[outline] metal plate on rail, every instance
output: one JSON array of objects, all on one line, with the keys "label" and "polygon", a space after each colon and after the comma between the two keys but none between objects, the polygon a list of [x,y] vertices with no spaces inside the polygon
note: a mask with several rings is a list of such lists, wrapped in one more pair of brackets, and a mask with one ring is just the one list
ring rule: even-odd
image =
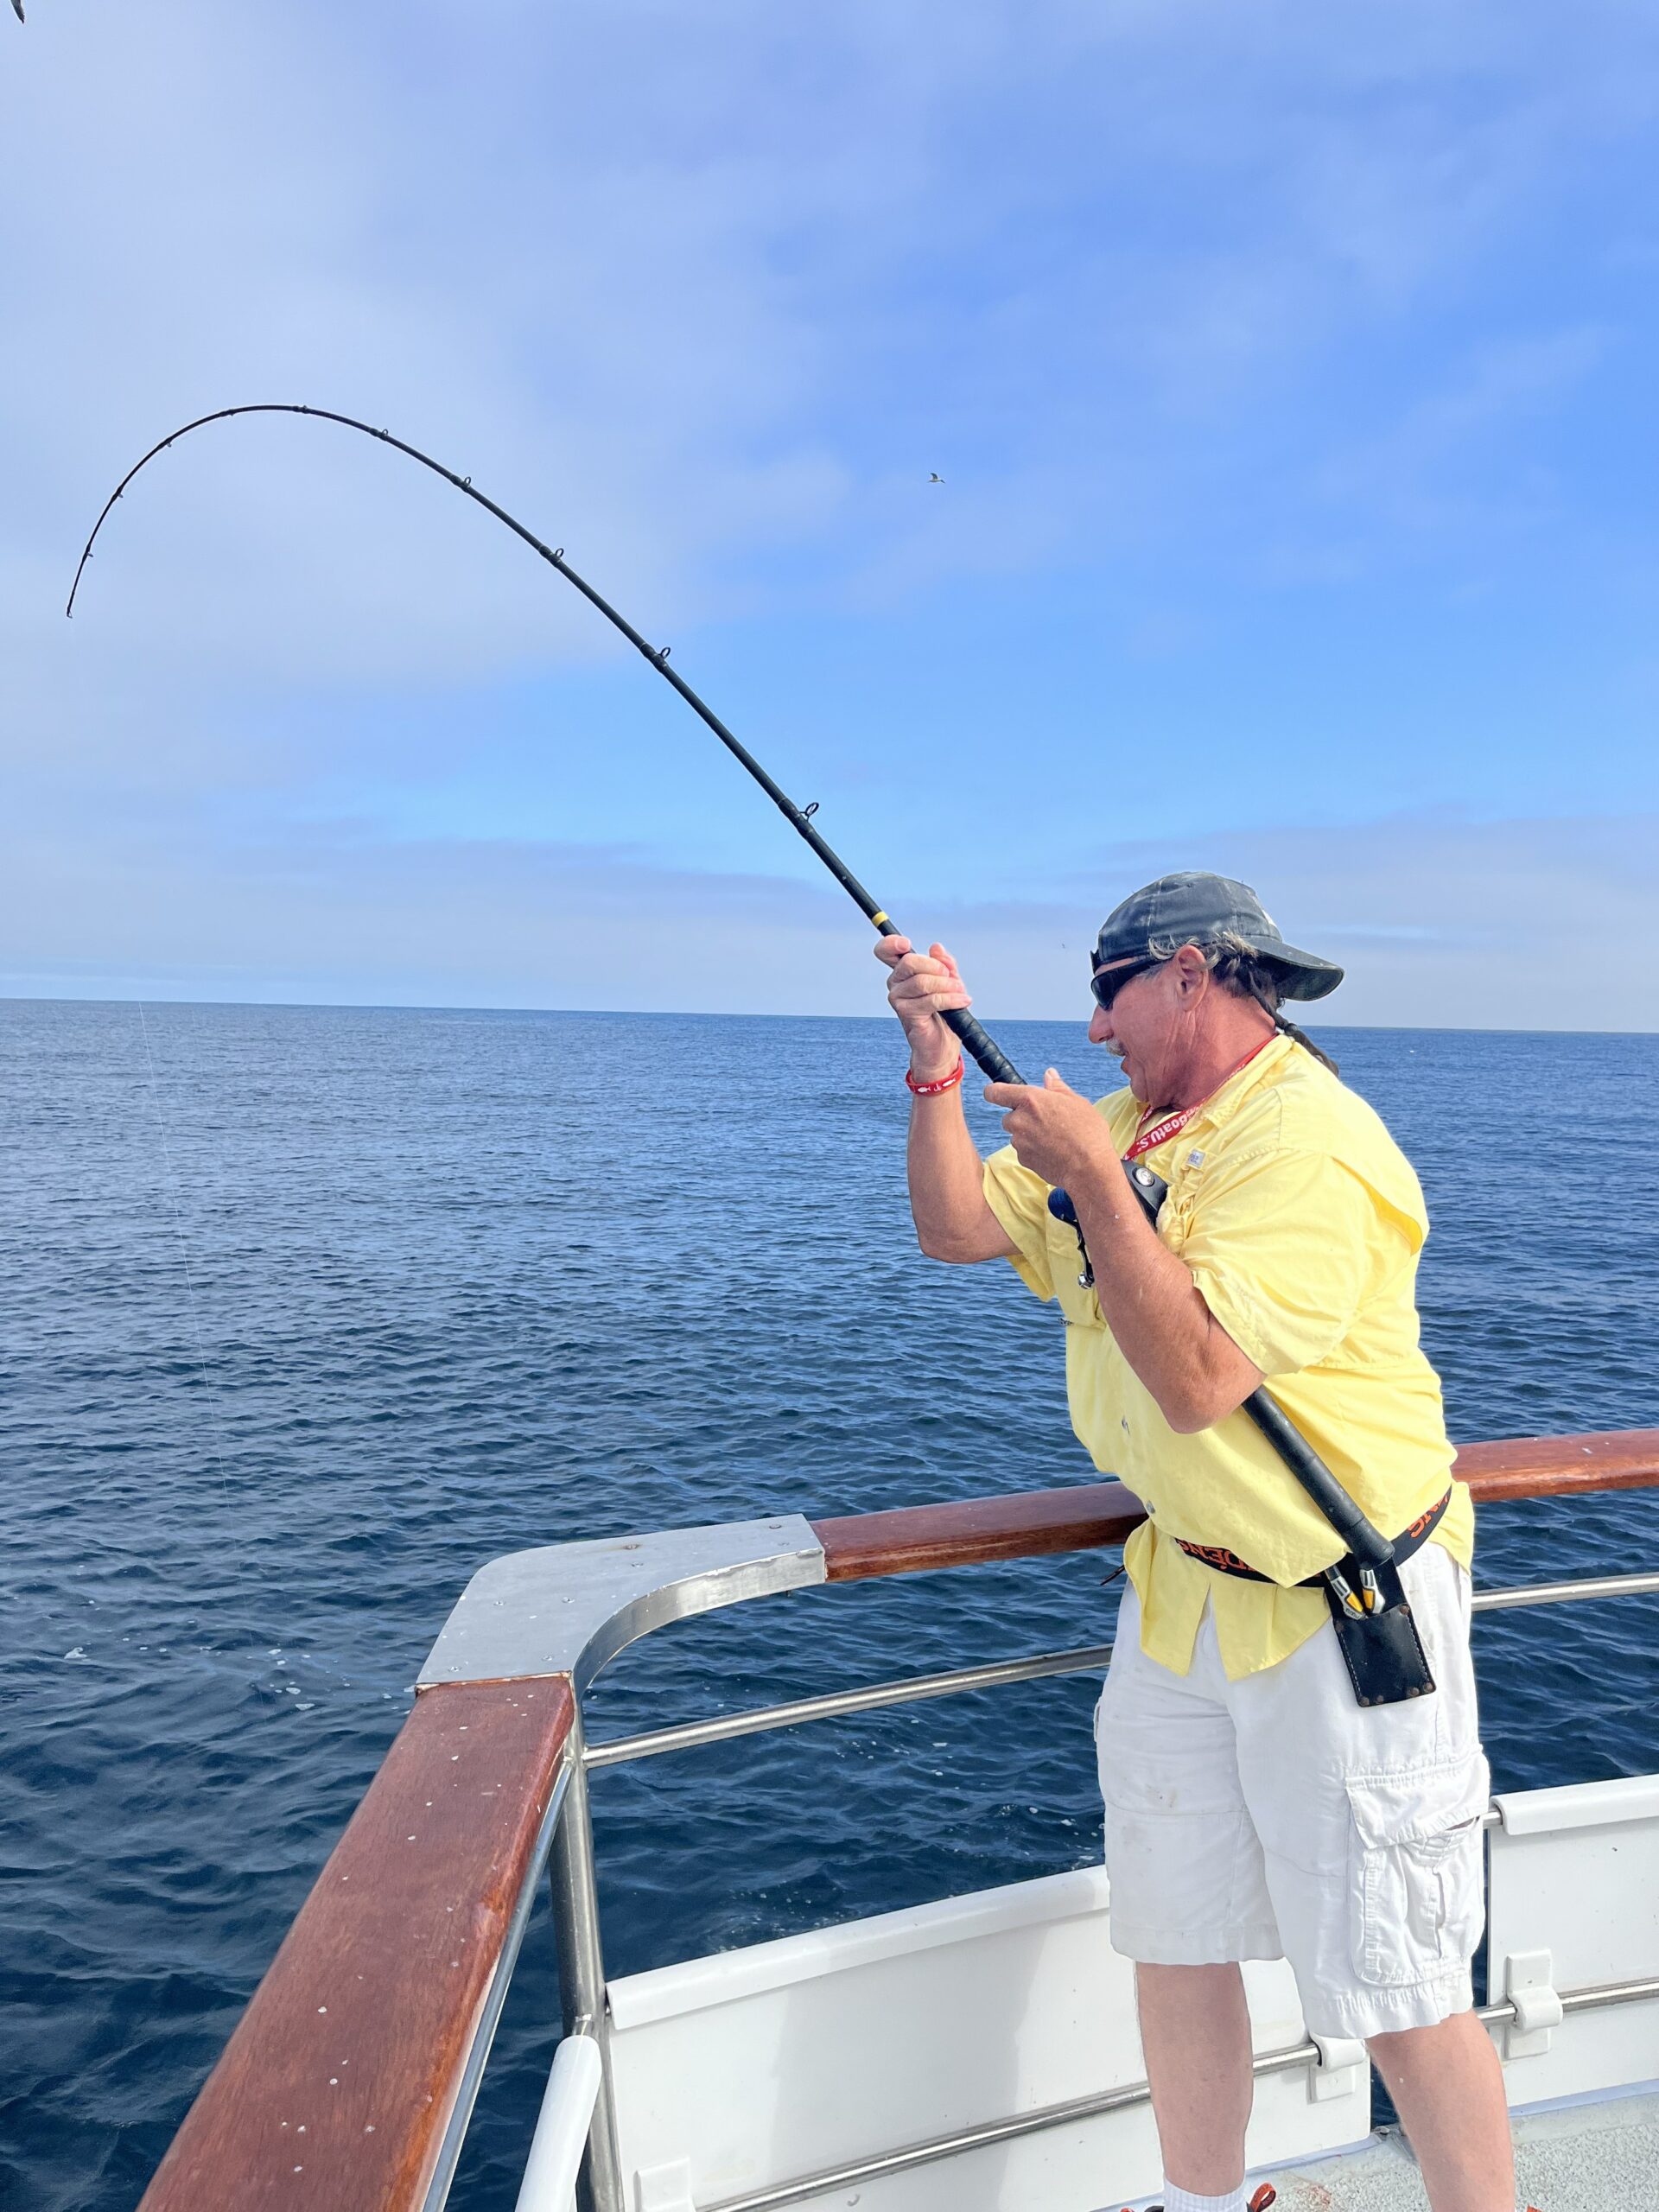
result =
[{"label": "metal plate on rail", "polygon": [[810,1523],[800,1515],[526,1549],[494,1560],[476,1573],[446,1622],[418,1678],[417,1687],[570,1675],[579,1694],[624,1647],[641,1636],[674,1621],[761,1596],[824,1582],[824,1552]]}]

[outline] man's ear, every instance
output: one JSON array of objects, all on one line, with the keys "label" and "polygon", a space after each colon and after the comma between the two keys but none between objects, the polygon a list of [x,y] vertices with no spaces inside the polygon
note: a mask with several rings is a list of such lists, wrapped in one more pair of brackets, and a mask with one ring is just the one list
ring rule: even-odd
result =
[{"label": "man's ear", "polygon": [[1195,945],[1188,944],[1179,949],[1173,962],[1182,996],[1191,996],[1196,994],[1209,979],[1210,971],[1200,950]]}]

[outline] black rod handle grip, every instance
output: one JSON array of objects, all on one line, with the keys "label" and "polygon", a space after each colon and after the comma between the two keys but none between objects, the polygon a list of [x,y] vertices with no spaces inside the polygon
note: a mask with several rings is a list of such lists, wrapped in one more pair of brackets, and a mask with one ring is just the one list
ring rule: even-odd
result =
[{"label": "black rod handle grip", "polygon": [[991,1081],[1020,1085],[1026,1081],[977,1020],[964,1009],[944,1010],[942,1019],[960,1040],[965,1051]]},{"label": "black rod handle grip", "polygon": [[1374,1525],[1265,1389],[1260,1387],[1243,1401],[1242,1408],[1315,1505],[1361,1563],[1375,1568],[1388,1565],[1394,1557],[1393,1545]]},{"label": "black rod handle grip", "polygon": [[[943,1010],[941,1018],[961,1042],[965,1051],[991,1081],[1022,1085],[1025,1080],[976,1019],[964,1009]],[[903,934],[885,910],[878,908],[859,885],[852,892],[883,938]],[[803,835],[813,836],[810,823],[805,824]]]},{"label": "black rod handle grip", "polygon": [[[1264,1388],[1258,1387],[1243,1403],[1242,1408],[1352,1554],[1364,1565],[1377,1568],[1393,1560],[1393,1545],[1375,1527]],[[1141,1164],[1124,1161],[1132,1190],[1154,1225],[1169,1188],[1166,1182]],[[1075,1208],[1064,1191],[1051,1192],[1048,1210],[1061,1220],[1077,1227]]]}]

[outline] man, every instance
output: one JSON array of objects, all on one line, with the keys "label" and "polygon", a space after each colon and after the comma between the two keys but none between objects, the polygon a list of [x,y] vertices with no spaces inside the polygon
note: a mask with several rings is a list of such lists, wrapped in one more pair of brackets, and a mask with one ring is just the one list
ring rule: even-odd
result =
[{"label": "man", "polygon": [[[1142,2041],[1166,2175],[1166,2212],[1243,2212],[1244,2135],[1251,2102],[1250,2034],[1238,1961],[1287,1955],[1313,2032],[1366,2042],[1414,2147],[1433,2212],[1514,2212],[1514,2177],[1500,2065],[1471,2006],[1470,1965],[1482,1930],[1482,1819],[1489,1796],[1468,1649],[1472,1505],[1451,1470],[1438,1379],[1419,1347],[1414,1277],[1427,1224],[1416,1177],[1379,1120],[1278,1008],[1334,989],[1342,969],[1287,944],[1249,887],[1207,874],[1166,876],[1123,901],[1103,926],[1091,964],[1090,1040],[1114,1052],[1128,1085],[1090,1103],[1048,1070],[1043,1086],[988,1085],[1012,1142],[982,1161],[961,1109],[961,1051],[942,1014],[971,1002],[950,956],[889,938],[877,947],[911,1050],[910,1197],[922,1251],[951,1263],[1008,1258],[1031,1290],[1064,1312],[1070,1412],[1092,1459],[1141,1496],[1149,1517],[1124,1550],[1129,1585],[1096,1725],[1115,1947],[1135,1961]],[[1262,1383],[1404,1560],[1400,1573],[1436,1686],[1432,1694],[1362,1709],[1342,1656],[1321,1577],[1347,1550],[1240,1408]],[[1130,1190],[1123,1158],[1141,1160],[1170,1185],[1155,1228]],[[1070,1193],[1075,1227],[1049,1211],[1053,1186]]]}]

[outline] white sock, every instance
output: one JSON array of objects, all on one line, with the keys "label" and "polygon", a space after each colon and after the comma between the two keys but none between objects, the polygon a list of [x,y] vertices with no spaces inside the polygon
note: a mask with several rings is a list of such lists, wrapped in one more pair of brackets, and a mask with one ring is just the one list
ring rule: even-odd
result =
[{"label": "white sock", "polygon": [[1165,2212],[1248,2212],[1247,2198],[1243,2183],[1238,2188],[1218,2196],[1203,2196],[1186,2191],[1172,2184],[1166,2185],[1163,2199]]}]

